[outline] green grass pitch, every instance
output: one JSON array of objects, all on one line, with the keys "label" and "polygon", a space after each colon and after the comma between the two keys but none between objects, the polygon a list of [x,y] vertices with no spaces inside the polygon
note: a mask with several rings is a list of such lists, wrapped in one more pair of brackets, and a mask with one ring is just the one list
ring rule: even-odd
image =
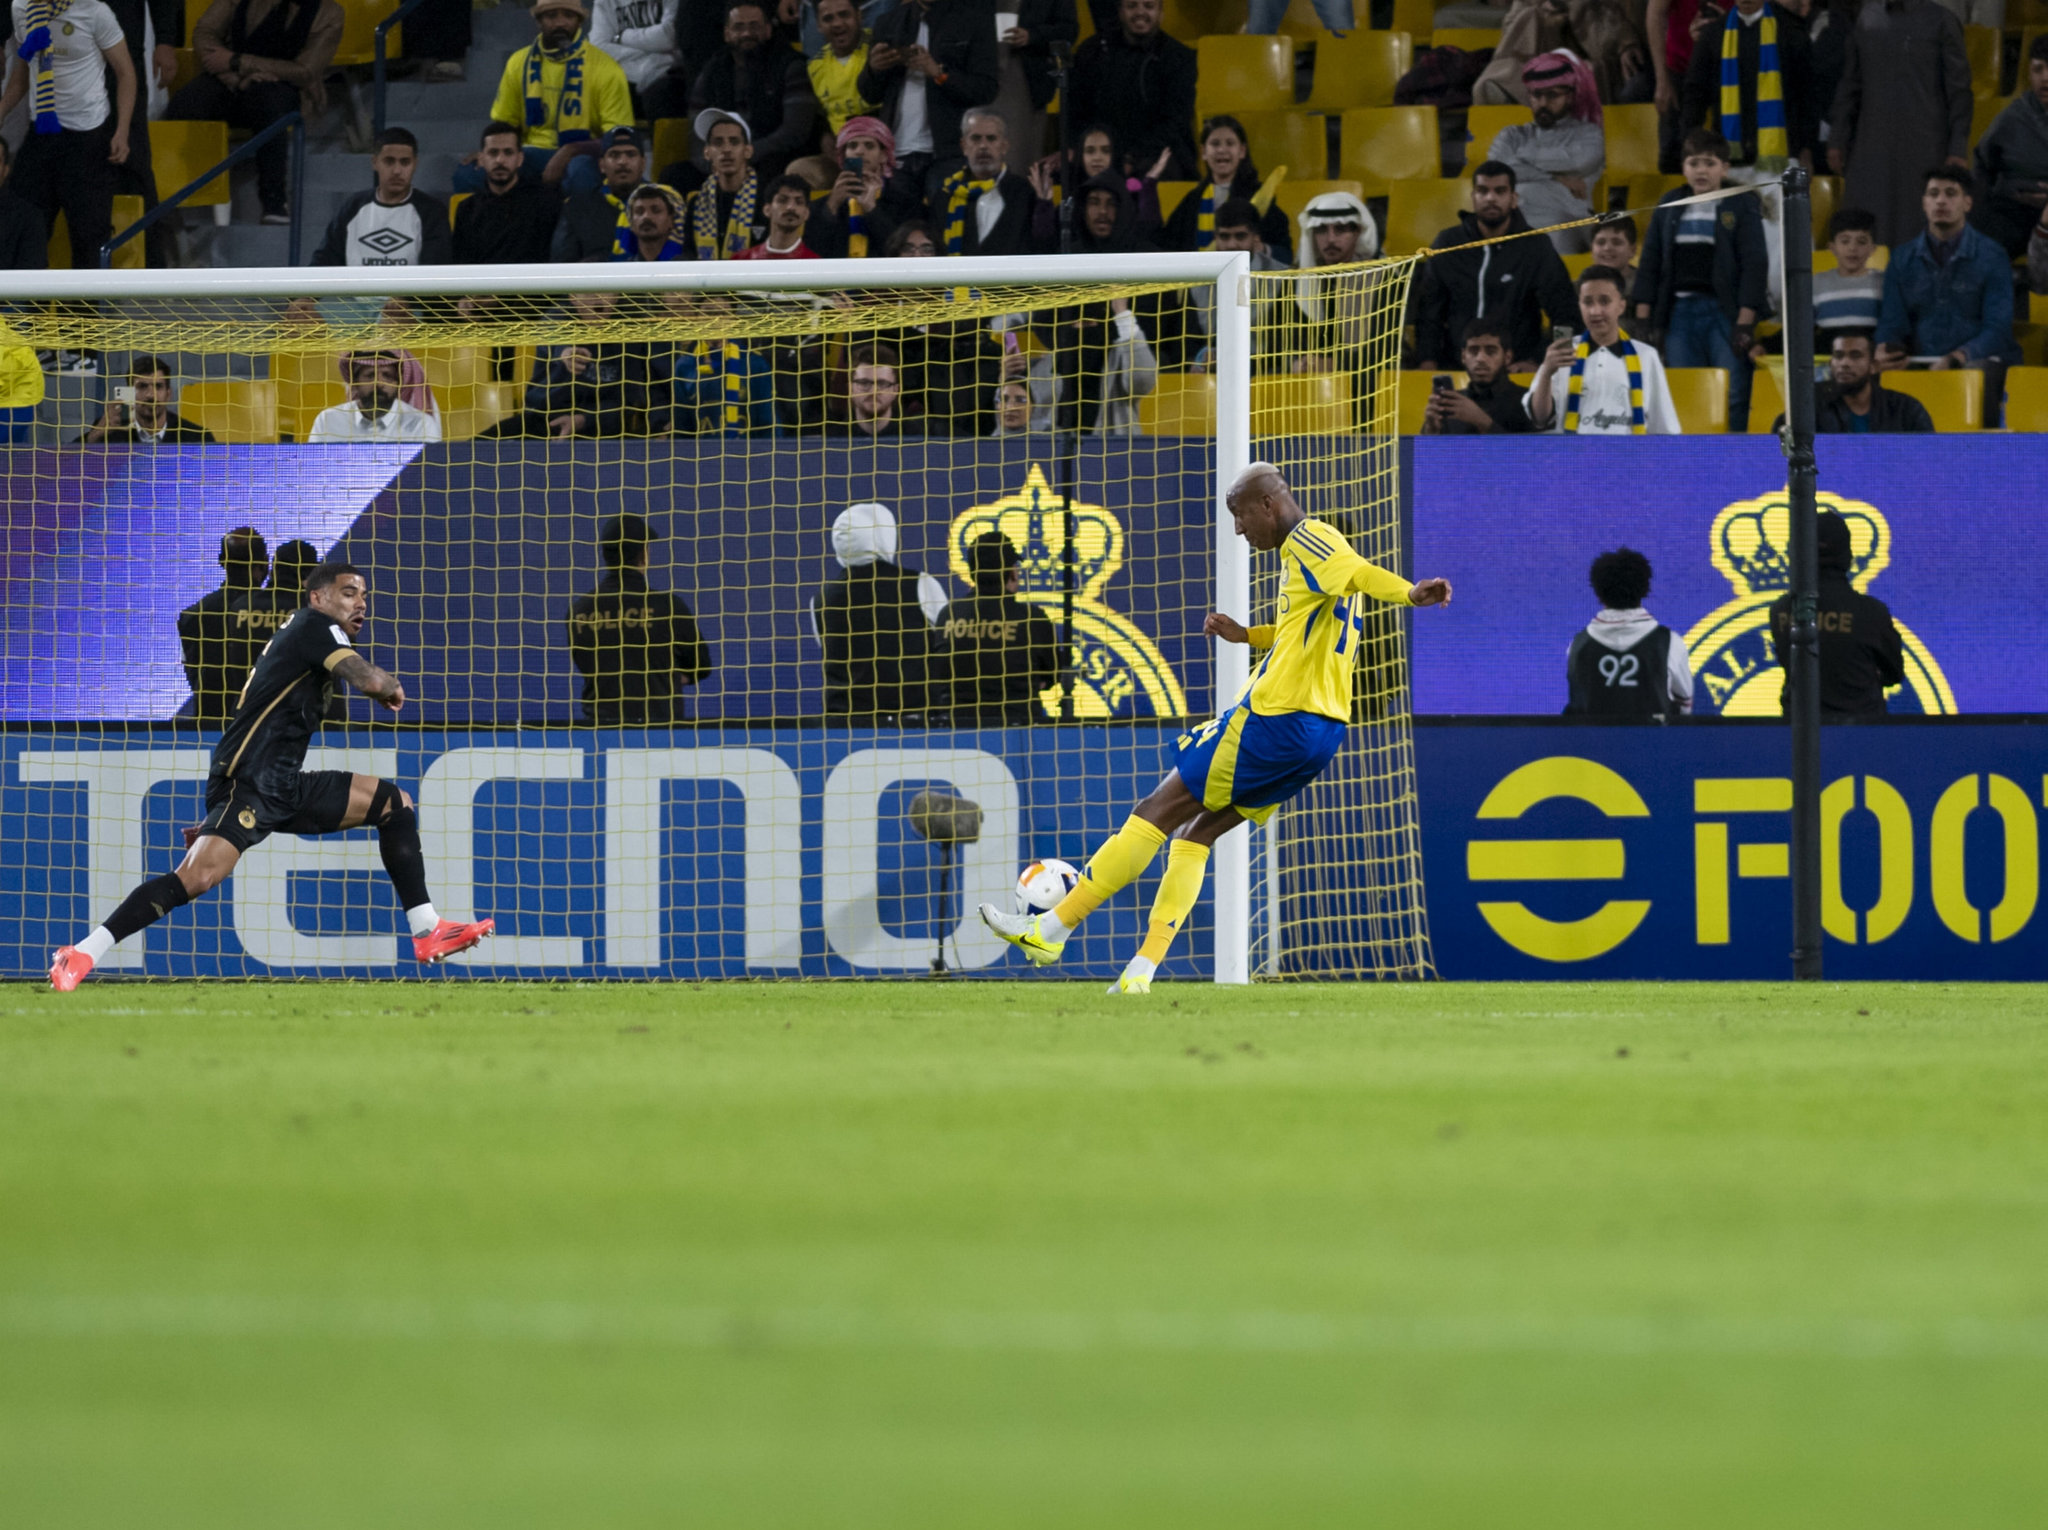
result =
[{"label": "green grass pitch", "polygon": [[2039,1526],[2048,1512],[2048,995],[2036,988],[1658,985],[1175,988],[1134,1003],[1082,985],[150,986],[98,983],[67,999],[22,985],[0,995],[0,1519],[12,1527],[714,1527]]}]

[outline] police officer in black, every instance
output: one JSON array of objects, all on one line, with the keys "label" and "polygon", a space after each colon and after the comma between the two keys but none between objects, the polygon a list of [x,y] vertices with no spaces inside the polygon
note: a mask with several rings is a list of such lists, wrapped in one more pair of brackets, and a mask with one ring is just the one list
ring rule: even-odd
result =
[{"label": "police officer in black", "polygon": [[686,717],[679,691],[710,674],[711,656],[690,607],[676,594],[650,589],[646,575],[653,536],[645,518],[627,512],[609,520],[601,531],[602,553],[608,571],[596,590],[573,600],[566,623],[571,657],[584,678],[583,709],[587,721],[602,726],[667,726]]},{"label": "police officer in black", "polygon": [[[1856,591],[1850,581],[1853,555],[1851,529],[1843,517],[1832,511],[1818,515],[1818,595],[1820,719],[1823,723],[1877,721],[1886,715],[1885,689],[1904,680],[1902,643],[1886,603]],[[1771,627],[1777,654],[1786,676],[1782,707],[1788,715],[1793,700],[1789,659],[1792,596],[1782,595],[1771,607]]]},{"label": "police officer in black", "polygon": [[240,645],[233,638],[232,609],[263,585],[269,566],[267,543],[254,528],[242,525],[223,535],[218,560],[225,576],[222,586],[181,611],[177,622],[183,662],[192,698],[178,716],[206,725],[223,725],[232,717],[249,668]]},{"label": "police officer in black", "polygon": [[977,538],[968,549],[969,569],[976,590],[970,597],[950,602],[936,624],[946,650],[954,723],[964,726],[1025,726],[1033,722],[1038,695],[1055,681],[1059,667],[1057,630],[1043,613],[1018,599],[1020,556],[1006,535],[992,530]]},{"label": "police officer in black", "polygon": [[1590,580],[1603,608],[1572,641],[1567,662],[1569,695],[1565,715],[1670,718],[1691,712],[1692,696],[1691,660],[1682,639],[1643,608],[1653,580],[1650,561],[1637,550],[1624,547],[1598,555],[1591,566]]}]

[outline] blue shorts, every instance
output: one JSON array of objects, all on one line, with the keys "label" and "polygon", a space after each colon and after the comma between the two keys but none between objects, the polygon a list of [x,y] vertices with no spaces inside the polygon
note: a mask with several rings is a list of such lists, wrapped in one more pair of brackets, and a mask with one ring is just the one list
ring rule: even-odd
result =
[{"label": "blue shorts", "polygon": [[1281,805],[1317,777],[1337,750],[1348,728],[1345,722],[1310,712],[1289,712],[1268,716],[1254,712],[1246,699],[1220,717],[1179,738],[1175,768],[1190,791],[1212,811],[1231,806],[1251,822],[1264,824]]}]

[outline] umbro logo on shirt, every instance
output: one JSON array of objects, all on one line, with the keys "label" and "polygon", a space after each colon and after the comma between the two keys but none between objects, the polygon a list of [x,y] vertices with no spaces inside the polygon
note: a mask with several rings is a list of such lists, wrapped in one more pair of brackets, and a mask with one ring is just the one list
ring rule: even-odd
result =
[{"label": "umbro logo on shirt", "polygon": [[[386,258],[398,256],[411,249],[415,241],[412,236],[387,226],[360,236],[358,241],[364,248]],[[393,260],[389,263],[406,263],[402,260]]]}]

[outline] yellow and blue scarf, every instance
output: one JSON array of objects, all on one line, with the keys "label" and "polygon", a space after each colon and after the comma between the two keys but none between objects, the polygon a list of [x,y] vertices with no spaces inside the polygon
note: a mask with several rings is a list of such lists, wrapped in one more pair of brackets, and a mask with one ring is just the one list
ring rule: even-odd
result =
[{"label": "yellow and blue scarf", "polygon": [[752,230],[759,192],[759,175],[750,167],[743,185],[735,195],[722,240],[717,224],[718,187],[715,179],[708,181],[692,196],[692,236],[697,259],[707,261],[734,257],[745,251],[752,244]]},{"label": "yellow and blue scarf", "polygon": [[955,256],[964,254],[966,219],[981,195],[995,189],[996,179],[975,180],[970,178],[967,169],[963,168],[950,174],[942,185],[947,195],[947,217],[944,233],[944,254]]},{"label": "yellow and blue scarf", "polygon": [[[1777,42],[1778,35],[1774,6],[1765,4],[1759,23],[1755,89],[1756,165],[1761,170],[1781,170],[1789,160],[1789,147]],[[1742,145],[1739,42],[1742,23],[1739,12],[1731,8],[1722,33],[1720,63],[1721,135],[1734,145]]]},{"label": "yellow and blue scarf", "polygon": [[696,353],[700,394],[704,383],[715,376],[721,382],[719,422],[724,432],[739,432],[744,426],[747,401],[747,373],[744,350],[739,342],[729,339],[720,342],[698,341]]},{"label": "yellow and blue scarf", "polygon": [[[1594,349],[1587,334],[1581,333],[1575,346],[1573,363],[1569,376],[1564,431],[1569,434],[1578,434],[1585,366]],[[1631,411],[1631,433],[1641,435],[1647,431],[1640,357],[1633,342],[1624,335],[1616,348],[1620,351],[1627,371]]]},{"label": "yellow and blue scarf", "polygon": [[615,236],[613,259],[627,261],[640,260],[638,240],[630,225],[629,210],[631,200],[649,187],[661,193],[669,203],[672,215],[672,230],[662,248],[653,259],[662,262],[687,258],[687,248],[682,239],[682,230],[685,220],[685,201],[681,195],[665,184],[648,182],[638,188],[619,204],[620,210]]},{"label": "yellow and blue scarf", "polygon": [[864,214],[858,198],[850,198],[847,205],[848,258],[866,258],[869,253],[869,241]]},{"label": "yellow and blue scarf", "polygon": [[1206,251],[1214,247],[1215,236],[1215,214],[1217,205],[1215,187],[1213,180],[1203,182],[1196,220],[1196,250]]},{"label": "yellow and blue scarf", "polygon": [[71,0],[30,0],[26,16],[28,28],[17,49],[18,55],[34,70],[31,99],[34,133],[47,135],[61,132],[61,126],[56,107],[56,87],[51,52],[53,24],[69,9]]},{"label": "yellow and blue scarf", "polygon": [[531,130],[547,126],[548,112],[542,91],[542,70],[545,62],[564,61],[564,79],[555,104],[555,119],[558,143],[574,142],[590,137],[587,127],[565,129],[562,125],[571,121],[582,123],[584,116],[583,85],[583,51],[588,35],[580,27],[567,45],[558,53],[547,53],[537,40],[531,45],[524,77],[525,126]]}]

